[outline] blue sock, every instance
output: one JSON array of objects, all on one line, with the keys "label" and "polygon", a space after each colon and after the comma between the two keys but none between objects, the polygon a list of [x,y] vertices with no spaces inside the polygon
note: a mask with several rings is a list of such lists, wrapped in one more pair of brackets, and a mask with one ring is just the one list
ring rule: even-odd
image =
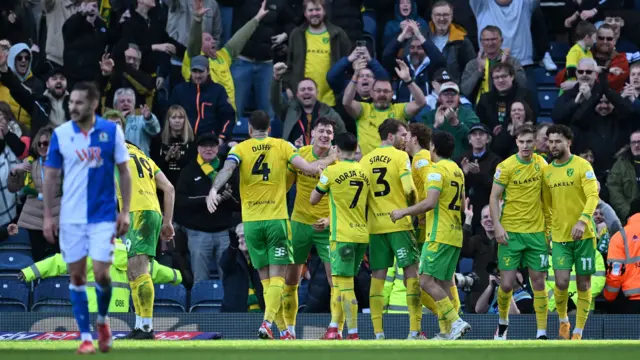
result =
[{"label": "blue sock", "polygon": [[85,286],[83,285],[75,286],[77,285],[69,284],[70,293],[70,297],[72,304],[72,310],[80,331],[80,332],[85,334],[90,333],[90,321],[89,314],[88,301]]},{"label": "blue sock", "polygon": [[95,288],[98,307],[98,315],[99,315],[98,319],[104,321],[104,317],[107,315],[112,293],[112,288],[110,283],[106,286],[102,286],[96,283]]}]

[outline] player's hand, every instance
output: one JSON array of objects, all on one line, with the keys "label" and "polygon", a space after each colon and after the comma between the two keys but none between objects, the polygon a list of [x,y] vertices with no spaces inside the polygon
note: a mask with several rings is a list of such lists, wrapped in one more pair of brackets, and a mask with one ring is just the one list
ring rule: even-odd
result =
[{"label": "player's hand", "polygon": [[398,220],[403,218],[407,215],[404,210],[397,209],[399,210],[394,210],[390,213],[390,217],[391,219],[394,223]]},{"label": "player's hand", "polygon": [[9,224],[7,228],[7,229],[9,236],[12,236],[18,234],[19,230],[19,229],[17,224]]},{"label": "player's hand", "polygon": [[325,230],[325,229],[329,227],[329,218],[320,218],[322,219],[318,219],[317,222],[312,225],[313,229],[320,232]]},{"label": "player's hand", "polygon": [[207,206],[208,210],[210,213],[214,213],[216,211],[219,201],[218,195],[216,189],[212,187],[206,199]]},{"label": "player's hand", "polygon": [[168,224],[163,224],[161,230],[160,235],[161,239],[165,241],[169,241],[173,239],[175,232],[172,224],[170,223],[166,223]]},{"label": "player's hand", "polygon": [[508,235],[504,229],[501,224],[495,224],[495,235],[496,241],[500,244],[507,246],[508,244],[508,239],[509,239]]},{"label": "player's hand", "polygon": [[579,220],[576,224],[572,229],[571,233],[573,240],[581,240],[584,233],[586,225],[583,221]]},{"label": "player's hand", "polygon": [[119,237],[123,236],[128,232],[130,225],[130,218],[129,213],[121,212],[118,215],[116,223],[116,231],[117,229],[116,236]]},{"label": "player's hand", "polygon": [[26,277],[24,273],[21,270],[17,275],[18,280],[23,281],[23,282],[26,281]]},{"label": "player's hand", "polygon": [[45,216],[43,222],[43,234],[46,239],[49,243],[54,244],[56,243],[56,238],[58,235],[58,230],[57,223],[56,225],[51,217],[49,217]]}]

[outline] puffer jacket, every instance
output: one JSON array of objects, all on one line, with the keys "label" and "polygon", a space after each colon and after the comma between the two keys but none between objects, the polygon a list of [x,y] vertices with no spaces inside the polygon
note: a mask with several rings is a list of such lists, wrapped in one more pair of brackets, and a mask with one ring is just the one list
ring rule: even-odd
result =
[{"label": "puffer jacket", "polygon": [[[462,27],[456,24],[450,24],[449,39],[442,52],[446,60],[446,68],[448,73],[454,82],[460,84],[462,74],[467,63],[476,58],[476,52],[470,39],[468,38],[466,30]],[[435,28],[433,22],[429,22],[431,34],[435,34]]]},{"label": "puffer jacket", "polygon": [[615,162],[609,174],[606,185],[609,191],[609,202],[619,217],[624,223],[630,214],[630,204],[632,200],[637,197],[639,192],[636,177],[635,167],[633,161],[633,156],[628,146],[617,153]]},{"label": "puffer jacket", "polygon": [[[44,208],[44,202],[38,199],[38,194],[41,194],[43,190],[43,177],[44,172],[40,163],[38,160],[34,160],[31,165],[31,180],[33,184],[33,188],[25,188],[25,180],[28,173],[21,172],[13,175],[10,171],[8,181],[8,190],[14,193],[19,191],[24,188],[27,195],[26,201],[19,218],[18,223],[18,227],[33,230],[43,230]],[[53,201],[52,214],[54,218],[54,223],[58,223],[59,219],[60,207],[62,192],[62,177],[56,178],[56,188],[58,190]]]}]

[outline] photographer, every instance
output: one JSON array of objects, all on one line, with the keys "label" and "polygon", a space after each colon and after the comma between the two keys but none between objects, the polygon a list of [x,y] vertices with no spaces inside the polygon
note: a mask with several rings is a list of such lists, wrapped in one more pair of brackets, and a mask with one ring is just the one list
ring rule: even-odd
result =
[{"label": "photographer", "polygon": [[[483,313],[498,314],[497,291],[501,280],[499,271],[495,262],[488,264],[486,271],[489,273],[489,284],[485,289],[475,306],[475,312],[479,314]],[[518,271],[516,274],[516,279],[513,285],[513,294],[512,301],[509,312],[510,315],[516,314],[533,313],[533,301],[532,297],[528,292],[523,282],[523,275]]]}]

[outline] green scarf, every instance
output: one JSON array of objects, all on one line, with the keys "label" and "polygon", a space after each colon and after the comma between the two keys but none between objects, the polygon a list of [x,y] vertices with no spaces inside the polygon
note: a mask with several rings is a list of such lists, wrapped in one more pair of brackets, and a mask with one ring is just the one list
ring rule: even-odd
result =
[{"label": "green scarf", "polygon": [[202,158],[200,154],[198,154],[197,159],[197,161],[200,166],[202,171],[213,181],[217,174],[216,168],[217,169],[219,165],[219,160],[216,156],[211,162],[205,162],[203,158]]},{"label": "green scarf", "polygon": [[[35,186],[31,172],[27,172],[29,173],[26,173],[23,191],[25,195],[37,197],[38,196],[38,192],[35,187]],[[30,164],[31,164],[33,169],[34,164],[36,161],[33,156],[29,156],[27,159]],[[44,182],[44,179],[41,179],[42,182]]]}]

